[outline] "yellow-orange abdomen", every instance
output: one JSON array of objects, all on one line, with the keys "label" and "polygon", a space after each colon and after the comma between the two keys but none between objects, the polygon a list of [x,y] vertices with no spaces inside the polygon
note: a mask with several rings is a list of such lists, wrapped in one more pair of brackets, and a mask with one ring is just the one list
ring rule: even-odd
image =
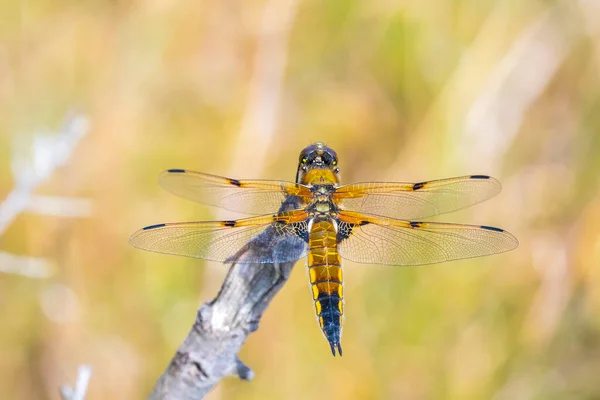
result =
[{"label": "yellow-orange abdomen", "polygon": [[343,309],[343,281],[340,255],[337,251],[337,234],[334,223],[327,218],[313,221],[308,237],[308,259],[309,275],[315,308],[320,327],[329,342],[334,356],[336,347],[341,356],[342,352],[340,344]]}]

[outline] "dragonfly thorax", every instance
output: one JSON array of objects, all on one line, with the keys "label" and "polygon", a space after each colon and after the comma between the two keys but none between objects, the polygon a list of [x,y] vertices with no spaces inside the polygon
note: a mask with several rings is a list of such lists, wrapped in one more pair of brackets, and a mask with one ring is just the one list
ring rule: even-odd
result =
[{"label": "dragonfly thorax", "polygon": [[335,186],[331,184],[314,184],[310,187],[313,194],[313,199],[311,203],[308,208],[308,211],[312,211],[314,213],[324,214],[336,211],[337,207],[333,201],[333,194],[335,191]]},{"label": "dragonfly thorax", "polygon": [[317,202],[315,206],[316,211],[322,213],[326,213],[331,211],[331,205],[327,202]]}]

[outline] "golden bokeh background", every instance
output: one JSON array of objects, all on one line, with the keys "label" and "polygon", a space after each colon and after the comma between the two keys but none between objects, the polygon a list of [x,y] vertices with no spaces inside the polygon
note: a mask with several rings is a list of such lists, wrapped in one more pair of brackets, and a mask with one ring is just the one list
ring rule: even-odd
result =
[{"label": "golden bokeh background", "polygon": [[[490,174],[504,183],[500,196],[441,220],[499,226],[518,236],[521,247],[503,255],[416,268],[345,264],[346,312],[342,358],[334,358],[316,323],[304,265],[300,261],[239,355],[256,373],[250,383],[228,378],[209,395],[209,399],[590,399],[600,397],[600,89],[600,4],[591,0],[540,1],[343,0],[71,1],[32,0],[0,3],[0,202],[15,190],[19,155],[31,155],[40,136],[56,140],[75,112],[86,116],[90,129],[53,173],[34,189],[32,202],[43,205],[58,198],[58,216],[28,208],[13,220],[0,236],[0,399],[58,399],[58,386],[75,382],[77,366],[88,363],[93,369],[87,400],[145,398],[191,327],[198,306],[216,295],[227,269],[220,264],[142,252],[128,246],[128,234],[145,225],[170,221],[237,217],[230,213],[187,202],[163,192],[157,184],[157,175],[166,168],[184,168],[233,177],[293,180],[299,151],[310,142],[323,141],[338,151],[344,182],[379,180],[418,181],[470,174]],[[33,263],[48,272],[44,277],[28,276],[21,267]],[[66,216],[71,206],[80,205],[80,215]]]}]

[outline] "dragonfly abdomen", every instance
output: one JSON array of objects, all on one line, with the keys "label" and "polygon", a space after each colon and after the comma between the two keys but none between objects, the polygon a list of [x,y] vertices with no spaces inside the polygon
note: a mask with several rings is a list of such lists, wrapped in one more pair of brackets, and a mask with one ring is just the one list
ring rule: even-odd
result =
[{"label": "dragonfly abdomen", "polygon": [[337,351],[341,356],[342,352],[340,341],[341,336],[343,309],[343,285],[341,259],[337,250],[336,230],[334,224],[329,220],[322,220],[313,222],[309,235],[309,245],[308,260],[309,274],[315,309],[319,324],[326,338],[330,344],[334,357]]}]

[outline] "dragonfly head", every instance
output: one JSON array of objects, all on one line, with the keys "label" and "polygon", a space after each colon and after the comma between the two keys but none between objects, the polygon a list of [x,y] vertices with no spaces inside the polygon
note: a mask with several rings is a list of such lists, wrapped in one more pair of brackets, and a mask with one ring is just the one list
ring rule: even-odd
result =
[{"label": "dragonfly head", "polygon": [[338,157],[336,152],[321,142],[317,142],[308,146],[300,153],[298,169],[296,179],[298,183],[308,184],[313,183],[339,183],[339,178]]}]

